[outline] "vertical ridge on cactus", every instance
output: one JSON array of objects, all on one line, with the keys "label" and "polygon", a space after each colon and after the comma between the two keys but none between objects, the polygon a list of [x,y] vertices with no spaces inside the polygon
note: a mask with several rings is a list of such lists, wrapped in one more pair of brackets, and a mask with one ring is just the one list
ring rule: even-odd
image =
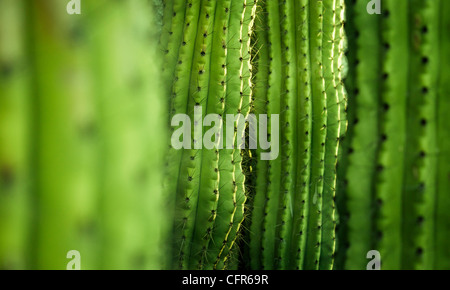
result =
[{"label": "vertical ridge on cactus", "polygon": [[282,89],[282,93],[281,106],[280,110],[282,113],[280,121],[281,135],[281,153],[279,157],[282,164],[280,193],[282,202],[280,207],[282,213],[280,223],[280,239],[278,251],[278,257],[279,269],[288,269],[290,265],[291,256],[290,252],[292,243],[291,234],[293,226],[293,211],[295,196],[297,176],[297,155],[296,148],[298,147],[297,128],[298,109],[297,100],[297,56],[294,54],[297,52],[296,43],[295,3],[291,0],[281,3],[280,15],[282,23],[281,29],[282,39],[282,64],[284,67],[282,78],[284,81]]},{"label": "vertical ridge on cactus", "polygon": [[[193,196],[198,196],[194,220],[194,225],[193,236],[190,247],[189,265],[188,267],[192,269],[196,268],[201,269],[203,265],[211,235],[210,236],[215,216],[210,214],[216,210],[216,206],[217,196],[214,190],[218,189],[219,176],[215,169],[216,165],[219,161],[218,156],[214,150],[195,150],[198,141],[202,144],[203,135],[196,136],[194,128],[194,150],[190,153],[199,162],[191,169],[199,171],[194,176],[198,174],[198,188],[194,189]],[[194,127],[196,122],[201,123],[207,113],[215,113],[214,103],[214,98],[210,102],[208,96],[215,96],[217,93],[211,89],[210,79],[213,72],[219,68],[212,66],[217,64],[217,60],[212,58],[212,48],[216,48],[213,42],[213,32],[216,10],[216,1],[203,1],[200,13],[200,18],[194,56],[194,62],[192,68],[192,77],[190,91],[190,97],[193,102],[188,105],[188,110],[198,105],[202,106],[202,112],[196,116],[194,114]]]},{"label": "vertical ridge on cactus", "polygon": [[[372,207],[376,206],[374,200],[374,192],[375,184],[373,180],[376,166],[377,146],[380,137],[378,126],[379,96],[380,92],[379,85],[381,77],[380,53],[381,49],[380,30],[380,17],[374,17],[366,12],[366,2],[358,1],[353,5],[349,7],[352,21],[352,46],[355,50],[350,65],[355,69],[351,72],[347,85],[347,89],[352,90],[350,94],[353,101],[349,106],[349,113],[353,114],[348,136],[349,144],[345,150],[346,163],[342,179],[346,180],[346,190],[339,193],[345,195],[344,199],[349,212],[348,221],[344,222],[348,229],[348,238],[350,242],[345,257],[345,269],[363,269],[367,263],[366,254],[374,248],[373,221],[374,216]],[[345,245],[341,244],[340,252],[345,251]]]},{"label": "vertical ridge on cactus", "polygon": [[[306,240],[306,246],[305,269],[318,269],[319,265],[321,246],[322,225],[323,225],[322,215],[323,205],[322,207],[323,198],[325,162],[325,147],[327,132],[327,95],[323,69],[324,64],[323,51],[323,38],[324,20],[323,1],[310,1],[309,5],[310,13],[310,46],[312,73],[312,106],[313,114],[312,118],[311,165],[310,195],[309,212],[309,221]],[[329,23],[327,18],[325,24]]]},{"label": "vertical ridge on cactus", "polygon": [[[268,162],[260,158],[262,150],[259,146],[255,151],[255,159],[257,159],[256,170],[253,171],[256,180],[254,190],[256,194],[253,195],[253,202],[251,210],[249,237],[249,255],[250,263],[249,267],[252,269],[262,269],[261,258],[264,215],[267,192],[266,180],[267,181]],[[267,86],[269,75],[269,56],[268,33],[266,18],[266,6],[262,0],[257,7],[255,23],[255,30],[256,40],[254,45],[256,53],[254,64],[257,70],[255,75],[254,88],[254,114],[265,114],[267,111]]]},{"label": "vertical ridge on cactus", "polygon": [[382,65],[381,80],[382,84],[381,101],[381,121],[380,130],[381,136],[387,136],[386,140],[380,145],[378,154],[375,197],[380,205],[376,224],[377,236],[377,249],[383,258],[383,268],[387,269],[400,268],[401,264],[401,248],[402,238],[401,234],[402,214],[402,178],[404,170],[404,151],[406,123],[406,114],[405,109],[407,92],[408,70],[408,46],[408,17],[409,1],[396,1],[386,0],[383,4],[385,14],[381,21],[382,41],[385,46],[390,46],[383,53],[384,61]]},{"label": "vertical ridge on cactus", "polygon": [[[440,12],[439,35],[440,40],[439,63],[438,95],[437,104],[437,145],[437,154],[438,158],[437,173],[437,193],[435,213],[436,222],[435,235],[435,252],[436,254],[434,268],[439,270],[450,269],[450,247],[448,247],[448,242],[450,235],[449,231],[450,225],[450,197],[448,193],[450,186],[450,135],[450,122],[448,113],[450,109],[450,72],[448,68],[450,61],[450,36],[448,32],[450,28],[450,2],[441,0],[439,8]],[[427,121],[423,118],[422,124],[426,125]]]},{"label": "vertical ridge on cactus", "polygon": [[196,219],[199,208],[199,202],[200,179],[202,172],[202,151],[198,146],[201,141],[202,136],[198,136],[194,130],[195,126],[201,124],[204,116],[204,111],[202,108],[199,113],[195,108],[197,105],[202,106],[206,100],[204,91],[208,89],[209,73],[209,68],[206,67],[206,61],[201,54],[201,44],[203,37],[205,22],[207,22],[206,13],[209,6],[206,1],[193,1],[192,4],[187,4],[187,9],[195,11],[195,16],[192,20],[186,23],[187,26],[193,26],[196,31],[195,38],[190,38],[186,41],[192,42],[192,60],[184,64],[185,66],[190,63],[190,79],[186,82],[187,102],[187,107],[186,112],[194,126],[191,127],[192,147],[184,152],[181,167],[181,173],[179,177],[178,190],[181,197],[181,201],[186,203],[186,214],[183,218],[181,228],[186,240],[181,237],[182,243],[182,248],[181,261],[182,269],[191,269],[193,261],[190,258],[197,253],[192,253],[194,235],[197,219]]},{"label": "vertical ridge on cactus", "polygon": [[[241,183],[236,179],[242,175],[237,170],[236,164],[239,160],[240,156],[236,156],[237,151],[226,147],[219,151],[219,171],[220,175],[219,192],[219,203],[217,211],[217,226],[215,231],[213,231],[213,237],[215,245],[215,251],[211,255],[213,265],[213,269],[222,269],[226,266],[224,260],[228,256],[230,244],[232,240],[231,233],[236,225],[235,216],[238,207],[237,200],[238,193],[242,190]],[[226,114],[236,114],[239,108],[241,99],[241,81],[239,77],[241,74],[241,50],[240,33],[242,25],[241,20],[243,9],[243,1],[235,1],[231,0],[228,11],[228,24],[222,27],[222,31],[226,33],[226,40],[225,44],[226,52],[226,57],[225,61],[222,65],[226,71],[224,78],[221,82],[225,87],[226,91],[224,97],[218,100],[223,104],[222,115],[226,120]],[[235,131],[231,132],[225,132],[224,138],[233,141],[233,146],[236,146]],[[234,124],[233,128],[239,128],[241,119]]]},{"label": "vertical ridge on cactus", "polygon": [[[278,225],[279,219],[280,186],[281,170],[281,160],[278,158],[268,163],[267,193],[264,216],[262,247],[262,265],[265,270],[271,270],[275,268],[276,250],[279,241]],[[268,122],[267,131],[271,132],[270,118],[272,114],[280,114],[280,102],[282,74],[282,70],[281,57],[282,53],[280,33],[278,28],[280,23],[279,8],[279,4],[275,1],[265,1],[267,11],[268,33],[269,57],[269,72],[267,98],[268,102],[267,106]]]},{"label": "vertical ridge on cactus", "polygon": [[[411,66],[409,78],[410,82],[410,93],[407,103],[407,138],[405,154],[404,199],[403,204],[404,214],[403,230],[402,234],[404,238],[402,250],[402,269],[430,269],[433,264],[433,254],[431,250],[434,246],[434,214],[436,191],[434,180],[436,175],[436,158],[434,153],[436,146],[436,124],[437,72],[438,46],[439,48],[438,29],[439,17],[434,17],[437,13],[440,1],[422,2],[411,1],[410,21],[410,57],[409,62]],[[420,121],[427,117],[427,126],[422,126]],[[421,32],[424,25],[430,30],[426,33]]]},{"label": "vertical ridge on cactus", "polygon": [[[224,116],[225,102],[220,102],[221,98],[225,99],[226,95],[226,85],[225,80],[227,76],[227,67],[222,65],[227,63],[227,49],[226,45],[227,41],[228,29],[223,29],[223,27],[227,27],[229,22],[229,13],[231,1],[226,1],[217,4],[215,16],[217,20],[214,23],[213,30],[208,32],[213,38],[212,42],[211,59],[210,91],[208,95],[214,96],[207,100],[207,113],[212,113]],[[204,261],[201,268],[206,269],[212,269],[216,257],[212,257],[209,253],[218,251],[213,230],[216,229],[216,223],[220,184],[220,170],[219,172],[220,157],[219,150],[209,151],[208,150],[202,153],[207,154],[214,160],[214,164],[206,167],[214,171],[214,183],[213,188],[209,187],[207,194],[211,194],[212,206],[206,208],[209,215],[208,220],[212,223],[206,230],[203,239],[208,240],[208,244],[205,248],[203,256]],[[216,144],[223,143],[223,136],[218,135],[224,126],[222,118],[218,131],[214,132],[215,140]]]},{"label": "vertical ridge on cactus", "polygon": [[294,225],[293,225],[291,254],[296,253],[295,261],[291,262],[293,269],[303,269],[306,250],[306,237],[309,215],[310,192],[311,152],[312,118],[312,90],[310,46],[309,47],[310,35],[309,31],[310,27],[309,20],[310,15],[309,8],[309,0],[303,0],[295,3],[295,10],[299,13],[296,19],[296,26],[302,28],[297,30],[296,34],[297,60],[299,67],[297,73],[298,95],[297,93],[298,119],[298,127],[297,132],[299,145],[297,151],[298,160],[297,161],[297,182],[295,190],[296,192],[294,200]]},{"label": "vertical ridge on cactus", "polygon": [[445,203],[446,198],[442,196],[440,182],[444,182],[447,171],[440,161],[447,156],[441,149],[449,147],[441,137],[445,135],[442,123],[446,116],[440,103],[445,104],[441,97],[449,78],[442,68],[448,65],[446,22],[449,18],[442,15],[445,5],[440,1],[400,1],[384,0],[382,14],[378,17],[366,14],[364,1],[357,1],[351,10],[354,17],[349,30],[356,31],[350,41],[356,50],[355,69],[351,74],[348,84],[355,99],[349,108],[353,120],[347,145],[348,152],[344,159],[345,185],[339,187],[346,205],[340,204],[340,210],[348,213],[339,236],[349,247],[340,252],[345,269],[364,269],[367,261],[362,254],[374,249],[380,252],[382,269],[437,269],[445,265],[444,258],[448,251],[438,246],[448,235],[448,223],[443,222],[441,202]]},{"label": "vertical ridge on cactus", "polygon": [[[196,204],[190,200],[193,192],[191,184],[193,179],[192,166],[187,164],[194,161],[196,156],[191,156],[184,150],[176,150],[172,147],[168,155],[168,164],[166,185],[167,194],[175,194],[175,204],[174,214],[175,212],[173,231],[174,248],[171,254],[177,261],[177,267],[182,268],[186,268],[189,261],[189,251],[193,225],[193,208]],[[193,108],[188,112],[189,90],[191,79],[191,67],[194,56],[195,41],[197,34],[197,26],[199,21],[200,3],[196,1],[186,3],[185,9],[186,9],[183,25],[183,36],[175,71],[174,82],[172,86],[172,101],[170,115],[172,117],[177,114],[188,114],[192,116]],[[175,25],[182,24],[177,22]]]}]

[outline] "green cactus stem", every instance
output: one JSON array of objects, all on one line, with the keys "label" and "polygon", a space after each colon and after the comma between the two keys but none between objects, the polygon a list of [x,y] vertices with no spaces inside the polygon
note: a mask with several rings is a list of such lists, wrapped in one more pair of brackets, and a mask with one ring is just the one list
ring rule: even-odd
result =
[{"label": "green cactus stem", "polygon": [[[249,114],[251,98],[251,82],[250,45],[255,9],[255,2],[245,0],[231,1],[197,1],[187,2],[184,20],[182,42],[178,53],[173,53],[170,44],[166,54],[169,59],[177,58],[173,84],[170,117],[182,113],[188,115],[192,121],[192,149],[184,150],[170,149],[167,173],[167,194],[176,194],[173,234],[172,267],[183,269],[217,269],[232,268],[237,265],[233,253],[244,216],[244,206],[246,200],[242,150],[238,148],[214,149],[202,148],[203,135],[201,131],[194,128],[202,122],[207,114],[218,114],[224,121],[228,114],[239,116],[235,123],[235,132],[226,132],[226,136],[220,136],[221,140],[213,140],[224,144],[227,137],[235,144],[244,137],[238,128],[245,124],[245,117]],[[178,13],[173,13],[172,27],[180,27],[180,20],[176,20]],[[224,132],[225,123],[211,125],[206,125]],[[180,1],[174,1],[173,7],[178,6]]]},{"label": "green cactus stem", "polygon": [[[267,90],[255,88],[255,96],[267,101],[266,110],[267,114],[280,114],[280,158],[268,161],[258,161],[257,174],[266,174],[267,189],[256,185],[253,209],[254,213],[251,229],[254,234],[250,236],[250,251],[256,254],[250,256],[252,268],[259,267],[266,269],[333,269],[336,246],[336,230],[337,216],[335,203],[336,175],[336,167],[340,144],[339,140],[346,130],[346,118],[342,116],[345,112],[346,104],[346,93],[342,83],[346,73],[346,63],[344,55],[346,42],[343,26],[345,14],[345,6],[343,1],[303,1],[299,3],[292,1],[287,1],[280,3],[268,1],[261,3],[264,21],[268,23],[268,32],[260,38],[267,37],[267,49],[260,43],[262,54],[256,65],[267,67],[268,73],[264,68],[258,71],[255,78],[267,79]],[[262,224],[257,218],[264,218]],[[255,100],[258,105],[262,100]],[[254,239],[262,239],[261,243]],[[262,253],[257,255],[259,248]],[[260,111],[265,107],[260,105]]]},{"label": "green cactus stem", "polygon": [[346,144],[348,155],[343,158],[345,166],[340,172],[345,176],[344,186],[340,186],[345,202],[339,206],[346,216],[340,235],[345,250],[339,252],[345,265],[339,266],[348,269],[365,269],[368,262],[366,255],[369,250],[378,250],[381,256],[381,269],[441,269],[446,267],[445,257],[448,251],[439,246],[448,234],[448,223],[443,220],[442,204],[446,204],[446,198],[441,194],[447,171],[441,162],[446,159],[446,141],[440,138],[445,135],[445,102],[441,96],[446,94],[447,73],[443,71],[448,55],[446,48],[449,39],[445,34],[448,17],[442,14],[447,5],[440,1],[401,1],[383,0],[381,15],[368,15],[365,1],[356,1],[351,7],[352,15],[350,44],[356,56],[352,61],[356,67],[351,73],[349,78],[350,98],[354,98],[349,109],[352,118],[350,134]]}]

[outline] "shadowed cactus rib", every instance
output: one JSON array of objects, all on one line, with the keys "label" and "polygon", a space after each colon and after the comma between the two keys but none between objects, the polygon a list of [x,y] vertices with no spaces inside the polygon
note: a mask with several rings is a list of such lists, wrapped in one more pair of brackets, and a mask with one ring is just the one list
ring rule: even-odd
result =
[{"label": "shadowed cactus rib", "polygon": [[234,9],[240,13],[239,22],[239,37],[238,41],[239,45],[239,93],[240,97],[237,105],[235,129],[232,140],[236,147],[232,150],[233,178],[233,183],[234,189],[233,198],[234,208],[229,230],[226,237],[226,242],[221,250],[220,254],[224,262],[216,263],[215,268],[224,269],[236,269],[238,265],[236,257],[234,256],[233,247],[237,246],[236,242],[239,236],[244,219],[245,207],[247,199],[247,190],[245,184],[245,175],[243,163],[249,162],[243,159],[249,157],[238,147],[242,140],[245,145],[246,130],[245,132],[246,120],[251,109],[252,97],[252,82],[252,73],[251,75],[252,68],[250,52],[251,48],[251,37],[253,32],[253,28],[257,1],[251,0],[243,0],[245,1],[236,2],[236,6],[232,7],[232,13]]},{"label": "shadowed cactus rib", "polygon": [[[254,173],[256,176],[255,191],[258,194],[254,194],[252,208],[250,224],[249,249],[250,269],[261,269],[261,253],[262,243],[264,214],[267,192],[266,178],[268,167],[268,162],[260,158],[263,150],[259,147],[256,150],[255,158],[257,159],[256,169]],[[255,99],[254,104],[254,113],[257,115],[266,113],[267,109],[267,86],[269,74],[269,55],[268,34],[265,19],[265,5],[260,4],[257,7],[255,23],[255,32],[256,38],[255,45],[256,57],[255,61],[257,70],[255,77],[254,91],[253,94]],[[264,3],[262,1],[258,3]]]},{"label": "shadowed cactus rib", "polygon": [[[219,187],[219,201],[217,213],[218,220],[213,239],[216,245],[217,252],[211,253],[214,270],[225,268],[224,259],[228,254],[228,250],[232,239],[230,234],[235,224],[235,214],[238,206],[236,201],[237,193],[241,191],[241,185],[236,178],[241,175],[236,170],[236,162],[239,162],[239,157],[235,154],[239,151],[224,146],[225,149],[219,150],[220,161],[219,164],[220,180]],[[240,88],[241,80],[239,79],[241,63],[239,60],[241,53],[241,45],[239,41],[243,3],[242,1],[235,1],[231,0],[229,11],[229,24],[221,29],[227,32],[226,45],[226,61],[223,65],[225,66],[227,73],[222,83],[226,86],[226,94],[220,101],[224,104],[223,117],[227,120],[227,114],[231,114],[234,117],[239,108],[241,99]],[[235,132],[225,132],[224,140],[236,141],[235,137]],[[234,124],[233,128],[237,128],[241,123],[238,122]],[[232,120],[226,121],[231,122]]]},{"label": "shadowed cactus rib", "polygon": [[[190,80],[190,75],[189,66],[184,64],[192,62],[194,41],[187,41],[195,38],[197,32],[195,27],[198,21],[198,16],[195,11],[189,8],[190,2],[184,1],[173,1],[173,11],[165,10],[163,18],[164,22],[164,27],[168,27],[167,21],[172,21],[171,27],[174,27],[173,33],[169,38],[165,55],[165,62],[173,62],[172,58],[176,58],[176,64],[173,65],[173,83],[168,90],[169,100],[169,118],[177,114],[183,114],[187,113],[188,88]],[[180,179],[181,171],[180,167],[183,154],[183,150],[176,150],[169,144],[169,150],[166,163],[166,174],[164,182],[164,189],[168,196],[172,196],[167,198],[170,209],[174,216],[174,230],[171,236],[179,246],[172,249],[169,256],[177,256],[180,261],[185,257],[181,248],[184,242],[186,233],[182,233],[181,237],[177,237],[177,231],[184,231],[184,225],[185,220],[188,216],[189,205],[186,205],[186,195],[178,194],[177,190],[178,180]],[[170,73],[171,68],[166,66],[168,68],[163,68],[165,72],[165,81],[172,79]],[[160,42],[164,45],[164,37]],[[166,33],[163,28],[163,33]],[[171,57],[171,60],[166,59]],[[170,17],[166,14],[169,13]]]},{"label": "shadowed cactus rib", "polygon": [[[193,225],[195,214],[196,205],[195,200],[191,201],[193,191],[192,186],[193,175],[192,164],[197,156],[192,156],[194,160],[189,160],[192,158],[187,150],[175,150],[172,147],[168,155],[169,157],[166,182],[166,189],[169,194],[176,193],[175,200],[175,216],[173,232],[173,239],[175,244],[172,256],[179,261],[177,267],[181,269],[187,268],[189,261],[189,256],[190,242],[192,238]],[[199,20],[200,4],[198,1],[186,3],[186,9],[183,27],[183,33],[181,45],[176,66],[175,75],[172,91],[172,102],[170,116],[172,117],[177,114],[187,114],[192,119],[194,107],[189,110],[188,106],[190,98],[191,66],[193,61],[195,50],[195,41],[197,34],[197,28]]]},{"label": "shadowed cactus rib", "polygon": [[349,69],[348,59],[346,55],[349,47],[347,33],[346,34],[345,24],[347,21],[347,6],[345,0],[338,0],[336,4],[336,12],[337,22],[335,23],[336,27],[336,34],[339,35],[337,41],[335,49],[336,49],[336,59],[334,62],[335,70],[337,78],[336,83],[337,95],[339,99],[339,106],[340,110],[339,115],[339,121],[340,125],[339,134],[339,146],[337,147],[339,154],[341,151],[341,139],[347,134],[348,128],[348,116],[347,112],[348,106],[348,93],[344,83],[346,78],[348,77]]},{"label": "shadowed cactus rib", "polygon": [[[420,82],[422,86],[422,93],[426,99],[425,103],[421,111],[422,118],[415,121],[420,124],[421,120],[426,118],[430,118],[430,124],[419,144],[424,147],[419,152],[419,156],[424,158],[424,163],[419,174],[421,179],[428,187],[425,193],[424,200],[419,201],[419,212],[416,216],[416,227],[423,228],[418,239],[416,247],[416,252],[420,247],[424,247],[424,254],[423,259],[414,269],[430,269],[434,268],[435,262],[439,255],[434,251],[435,247],[436,231],[436,220],[435,213],[437,197],[437,187],[436,183],[438,155],[437,130],[437,126],[439,71],[439,54],[440,44],[439,25],[440,19],[439,15],[440,3],[443,0],[429,2],[420,13],[423,20],[421,24],[417,23],[418,33],[423,26],[427,26],[431,31],[423,36],[422,43],[420,51],[422,52],[421,61],[424,69],[421,73]],[[425,88],[428,88],[428,94],[425,94]]]},{"label": "shadowed cactus rib", "polygon": [[448,193],[450,186],[450,123],[449,117],[450,105],[450,72],[447,65],[441,65],[450,63],[450,36],[448,32],[450,28],[450,1],[441,0],[440,5],[440,42],[439,63],[441,64],[439,68],[439,84],[437,113],[438,115],[437,123],[438,129],[438,135],[437,139],[438,149],[437,192],[436,209],[436,248],[435,269],[450,269],[450,248],[448,245],[450,222],[450,197]]},{"label": "shadowed cactus rib", "polygon": [[[225,109],[225,102],[220,101],[225,99],[227,87],[226,85],[227,71],[226,63],[227,59],[227,41],[228,29],[222,28],[228,28],[231,0],[217,3],[215,21],[212,31],[209,32],[213,38],[213,47],[211,51],[211,58],[210,95],[212,96],[208,101],[207,113],[213,113],[218,114],[223,117]],[[220,188],[220,151],[216,150],[208,152],[202,154],[209,154],[215,161],[212,168],[217,175],[217,179],[214,185],[214,188],[210,188],[210,194],[214,194],[216,198],[215,202],[209,210],[209,221],[213,222],[212,226],[207,228],[207,231],[210,236],[202,268],[212,270],[216,257],[210,253],[217,253],[222,245],[216,242],[217,237],[216,232],[226,232],[220,228],[220,222],[216,222],[218,210],[218,203]],[[224,144],[223,136],[217,137],[217,135],[224,127],[223,118],[220,124],[215,124],[219,131],[215,133],[215,141],[221,144]],[[205,139],[210,137],[205,134]],[[223,241],[223,238],[218,239]]]},{"label": "shadowed cactus rib", "polygon": [[[434,263],[433,258],[435,218],[434,214],[436,191],[435,185],[436,167],[436,124],[437,72],[439,43],[438,39],[439,35],[438,30],[439,17],[435,17],[438,11],[440,1],[436,0],[427,2],[411,1],[411,11],[409,20],[411,37],[409,41],[410,56],[409,61],[410,66],[409,77],[410,96],[407,100],[407,139],[405,153],[405,164],[403,214],[404,218],[402,233],[404,239],[402,249],[402,269],[431,269]],[[427,120],[426,127],[421,124],[423,119]],[[423,27],[427,27],[428,33],[423,33]]]},{"label": "shadowed cactus rib", "polygon": [[[279,231],[278,222],[280,221],[279,217],[281,166],[281,158],[269,161],[268,170],[267,187],[267,195],[264,215],[262,247],[262,261],[263,269],[267,270],[271,270],[275,268],[276,251],[279,243]],[[267,131],[271,133],[271,115],[280,113],[281,106],[280,102],[282,78],[282,54],[280,30],[278,29],[280,21],[279,8],[279,4],[275,1],[265,1],[267,12],[267,20],[269,29],[268,34],[269,56],[269,76],[267,101],[268,99],[267,110],[268,118]],[[282,142],[280,139],[280,147],[282,147]]]},{"label": "shadowed cactus rib", "polygon": [[350,30],[354,30],[351,41],[356,50],[355,68],[349,80],[352,102],[350,117],[354,118],[348,141],[348,155],[345,159],[346,185],[340,187],[344,194],[345,205],[340,208],[350,214],[339,237],[348,243],[349,248],[339,253],[345,256],[345,269],[364,269],[367,264],[364,254],[371,250],[378,250],[381,255],[381,269],[443,269],[449,252],[442,246],[444,237],[448,237],[448,223],[443,221],[443,205],[447,199],[442,196],[441,182],[446,182],[445,176],[448,172],[440,161],[447,157],[446,148],[444,121],[446,117],[444,96],[449,78],[443,64],[448,64],[448,37],[445,32],[449,26],[443,1],[400,1],[384,0],[382,15],[377,18],[365,13],[365,1],[357,1],[351,10],[354,17]]},{"label": "shadowed cactus rib", "polygon": [[[380,37],[373,37],[380,35],[380,17],[374,17],[366,12],[366,2],[358,1],[350,7],[353,21],[352,41],[356,51],[351,64],[355,68],[351,74],[352,83],[347,82],[348,87],[352,87],[351,95],[354,108],[350,111],[354,116],[351,121],[351,129],[348,135],[350,143],[344,153],[348,163],[345,167],[345,176],[341,177],[346,180],[346,185],[345,197],[346,207],[350,213],[347,222],[349,243],[345,260],[345,269],[364,269],[367,263],[366,254],[374,248],[374,236],[373,232],[374,226],[373,220],[374,216],[374,176],[376,167],[377,147],[380,136],[378,132],[379,96],[380,92],[379,85],[381,78],[381,66],[380,62],[381,42]],[[341,251],[345,250],[346,244],[341,244]]]},{"label": "shadowed cactus rib", "polygon": [[383,4],[383,12],[388,16],[381,18],[381,38],[384,45],[389,45],[389,49],[385,50],[383,54],[384,61],[382,65],[381,80],[382,84],[380,130],[381,136],[386,136],[386,140],[380,144],[377,164],[375,200],[380,204],[376,226],[377,249],[383,258],[383,269],[397,269],[401,267],[401,250],[402,238],[401,234],[402,214],[402,179],[404,171],[404,146],[406,139],[405,133],[406,127],[406,114],[405,110],[407,90],[408,70],[408,46],[408,21],[409,1],[403,0],[385,0]]},{"label": "shadowed cactus rib", "polygon": [[[186,240],[182,247],[184,257],[182,263],[184,269],[189,269],[196,268],[200,258],[194,262],[194,257],[201,252],[195,248],[197,244],[193,242],[196,238],[194,235],[196,226],[200,223],[206,223],[207,219],[201,220],[197,220],[197,216],[202,209],[202,206],[200,198],[201,178],[203,170],[211,170],[211,168],[202,168],[202,153],[200,145],[202,144],[202,121],[205,115],[205,105],[208,94],[209,76],[210,72],[209,67],[209,60],[206,56],[206,49],[210,50],[211,47],[210,42],[211,37],[206,37],[206,41],[209,42],[209,47],[203,47],[205,28],[208,29],[209,19],[212,15],[208,17],[211,1],[193,1],[192,6],[189,3],[187,9],[195,10],[198,15],[198,20],[196,38],[189,39],[188,41],[193,42],[193,57],[191,65],[191,74],[188,89],[187,113],[192,123],[191,125],[192,147],[183,154],[183,160],[181,166],[186,168],[184,172],[180,175],[179,188],[180,193],[185,195],[184,198],[188,212],[183,226],[183,230]],[[193,25],[193,23],[188,23],[185,25]],[[195,127],[201,128],[197,131]]]}]

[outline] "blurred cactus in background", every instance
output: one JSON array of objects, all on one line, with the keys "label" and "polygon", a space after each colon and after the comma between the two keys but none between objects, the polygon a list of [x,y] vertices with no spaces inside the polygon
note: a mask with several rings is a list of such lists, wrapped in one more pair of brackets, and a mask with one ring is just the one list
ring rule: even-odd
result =
[{"label": "blurred cactus in background", "polygon": [[65,269],[68,261],[65,254],[72,249],[81,252],[81,269],[159,269],[163,263],[162,240],[165,224],[165,203],[162,198],[161,181],[166,134],[164,116],[165,105],[160,75],[160,60],[157,55],[159,32],[152,1],[82,1],[82,15],[69,15],[66,11],[67,1],[51,0],[27,1],[19,0],[0,0],[0,269]]}]

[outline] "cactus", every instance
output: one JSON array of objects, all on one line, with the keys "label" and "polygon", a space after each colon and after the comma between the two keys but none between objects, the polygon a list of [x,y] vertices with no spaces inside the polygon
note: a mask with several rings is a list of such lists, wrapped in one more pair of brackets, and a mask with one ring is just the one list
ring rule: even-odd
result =
[{"label": "cactus", "polygon": [[440,168],[441,161],[447,156],[445,142],[438,138],[446,132],[441,126],[446,116],[441,109],[444,102],[448,78],[445,67],[448,63],[448,35],[444,32],[448,26],[448,16],[442,11],[448,11],[447,1],[401,1],[383,0],[381,16],[366,14],[366,1],[357,1],[350,9],[353,20],[349,29],[350,41],[356,53],[350,61],[353,70],[348,81],[351,102],[349,109],[352,120],[346,146],[348,150],[342,161],[346,168],[339,171],[345,178],[345,185],[341,187],[341,210],[348,214],[341,236],[347,245],[340,252],[343,269],[364,269],[367,262],[365,255],[370,250],[377,250],[381,253],[381,269],[448,269],[448,249],[437,244],[448,236],[449,226],[443,219],[440,204],[445,204],[447,197],[442,193],[445,168]]},{"label": "cactus", "polygon": [[448,109],[450,105],[448,96],[450,95],[450,76],[446,65],[450,64],[450,39],[447,32],[450,27],[450,17],[448,17],[450,10],[450,3],[441,0],[440,3],[439,25],[440,49],[438,57],[441,64],[439,68],[437,107],[437,145],[438,143],[437,151],[439,155],[437,167],[437,185],[436,216],[435,227],[436,235],[436,245],[435,254],[437,258],[435,260],[434,268],[442,270],[446,269],[450,269],[450,250],[447,243],[449,234],[450,223],[449,225],[450,218],[448,209],[450,204],[450,199],[448,195],[448,188],[450,188],[450,180],[449,176],[450,168],[450,154],[449,150],[450,146],[448,137],[449,131]]},{"label": "cactus", "polygon": [[[251,77],[250,50],[250,38],[254,16],[255,1],[239,0],[223,1],[174,1],[165,5],[166,13],[164,27],[175,28],[162,32],[170,35],[168,42],[165,35],[161,40],[168,64],[175,64],[174,68],[168,67],[166,76],[171,84],[171,109],[169,114],[171,118],[178,114],[185,114],[189,116],[194,126],[200,124],[207,114],[218,114],[223,120],[227,114],[242,116],[236,120],[234,136],[225,136],[215,137],[216,144],[224,144],[224,140],[231,139],[235,145],[243,133],[239,129],[244,123],[250,108],[250,81]],[[182,269],[232,269],[236,264],[233,254],[241,224],[244,218],[245,190],[244,163],[240,148],[212,149],[202,148],[203,133],[193,128],[192,132],[191,149],[181,150],[171,148],[167,162],[167,179],[166,190],[175,200],[174,208],[175,216],[173,231],[172,267]],[[176,9],[181,8],[185,2],[185,10],[184,19]],[[224,124],[222,120],[218,126],[219,130],[223,130]],[[172,12],[167,5],[172,5]],[[167,13],[173,16],[167,18]]]},{"label": "cactus", "polygon": [[[343,28],[345,9],[344,1],[335,1],[267,1],[262,4],[261,23],[267,23],[268,27],[262,28],[258,35],[267,34],[258,38],[266,41],[260,44],[261,55],[257,63],[259,69],[256,75],[255,96],[266,99],[268,105],[259,105],[256,109],[271,114],[280,114],[281,125],[280,158],[270,161],[257,161],[257,181],[263,173],[261,180],[267,180],[267,189],[257,183],[254,199],[250,239],[251,267],[255,269],[332,269],[336,244],[335,226],[337,219],[335,203],[336,173],[336,165],[339,148],[339,141],[345,130],[346,121],[343,116],[346,100],[343,82],[345,75],[345,36]],[[258,79],[268,82],[267,89]]]},{"label": "cactus", "polygon": [[[366,269],[368,251],[377,250],[381,256],[381,269],[450,269],[448,190],[450,185],[449,100],[450,3],[446,0],[381,0],[381,15],[367,13],[368,0],[153,0],[103,1],[83,0],[81,15],[67,15],[65,1],[0,0],[0,269],[64,269],[68,261],[65,253],[73,249],[81,252],[82,269]],[[269,149],[254,145],[252,118],[267,115],[267,132],[258,127],[259,141],[280,142],[278,157],[266,161]],[[182,137],[181,148],[172,141]]]},{"label": "cactus", "polygon": [[164,258],[159,251],[167,218],[154,223],[166,214],[161,189],[162,174],[157,169],[163,165],[159,154],[164,149],[163,100],[159,98],[161,83],[159,78],[160,66],[157,62],[157,45],[151,43],[156,36],[151,4],[142,1],[118,2],[106,5],[96,1],[83,1],[82,15],[67,15],[65,1],[18,1],[0,0],[1,24],[0,64],[2,68],[0,101],[2,105],[0,159],[2,208],[0,258],[2,268],[65,269],[68,262],[66,255],[71,249],[81,252],[81,269],[161,269]]}]

